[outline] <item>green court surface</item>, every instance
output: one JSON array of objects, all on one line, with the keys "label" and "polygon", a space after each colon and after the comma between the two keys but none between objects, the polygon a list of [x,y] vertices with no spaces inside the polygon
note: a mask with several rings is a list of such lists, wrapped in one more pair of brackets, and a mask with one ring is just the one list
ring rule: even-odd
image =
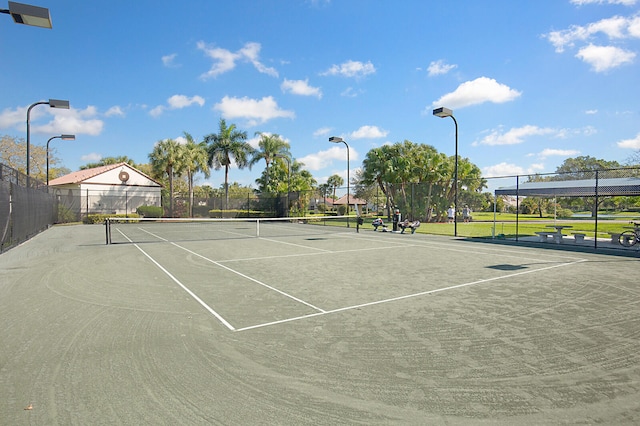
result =
[{"label": "green court surface", "polygon": [[56,226],[0,256],[0,424],[71,425],[112,424],[192,425],[485,424],[640,424],[640,259],[609,255],[492,244],[423,234],[405,235],[341,228],[329,231],[197,241],[177,238],[171,243],[159,235],[134,244],[120,233],[106,246],[104,226],[97,225]]}]

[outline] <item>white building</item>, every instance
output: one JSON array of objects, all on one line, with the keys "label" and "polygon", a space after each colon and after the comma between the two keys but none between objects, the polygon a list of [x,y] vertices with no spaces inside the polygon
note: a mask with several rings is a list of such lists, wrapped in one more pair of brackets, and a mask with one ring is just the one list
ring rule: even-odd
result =
[{"label": "white building", "polygon": [[135,213],[137,208],[143,205],[161,206],[161,193],[162,185],[143,173],[126,163],[119,163],[78,171],[49,181],[50,192],[57,195],[59,203],[75,214],[78,219],[89,214],[126,214]]}]

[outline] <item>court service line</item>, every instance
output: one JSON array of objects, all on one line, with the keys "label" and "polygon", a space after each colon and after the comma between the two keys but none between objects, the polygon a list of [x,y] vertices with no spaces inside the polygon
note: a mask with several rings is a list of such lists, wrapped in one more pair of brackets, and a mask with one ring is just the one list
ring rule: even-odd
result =
[{"label": "court service line", "polygon": [[219,314],[209,306],[192,291],[183,284],[165,268],[135,243],[119,230],[118,231],[128,240],[154,264],[162,271],[172,280],[177,284],[195,300],[229,329],[235,332],[235,328]]},{"label": "court service line", "polygon": [[[216,265],[222,268],[240,276],[246,279],[278,293],[297,302],[305,305],[321,313],[325,312],[324,310],[285,292],[244,274],[207,257],[186,248],[148,231],[144,230],[144,231],[161,240],[169,243],[191,254]],[[134,245],[155,263],[181,286],[191,294],[196,297],[196,296],[176,279],[167,271],[145,252],[135,244]],[[204,306],[218,318],[223,321],[225,320],[205,304]],[[128,237],[118,230],[121,234],[131,242],[132,242]]]},{"label": "court service line", "polygon": [[513,277],[556,268],[560,267],[569,266],[586,261],[586,258],[575,261],[558,265],[554,265],[538,269],[518,272],[502,276],[489,278],[466,283],[459,284],[437,289],[420,292],[361,304],[329,310],[322,313],[316,313],[287,319],[260,324],[236,329],[237,332],[260,328],[278,324],[300,320],[322,315],[331,314],[366,307],[427,295],[462,288]]},{"label": "court service line", "polygon": [[260,281],[256,279],[224,265],[217,261],[213,260],[193,251],[186,248],[176,243],[171,242],[171,244],[191,254],[216,265],[226,270],[262,286],[278,293],[297,302],[305,305],[315,310],[319,313],[325,313],[326,311],[314,305],[296,297],[274,287]]}]

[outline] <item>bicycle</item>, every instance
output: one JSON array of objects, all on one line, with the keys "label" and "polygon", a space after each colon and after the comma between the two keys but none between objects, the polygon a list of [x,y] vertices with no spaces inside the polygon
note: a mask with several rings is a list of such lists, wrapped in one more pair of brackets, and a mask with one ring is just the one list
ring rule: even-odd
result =
[{"label": "bicycle", "polygon": [[619,242],[622,246],[627,247],[631,247],[637,244],[640,237],[640,222],[632,221],[628,223],[633,225],[635,229],[622,232],[619,237]]}]

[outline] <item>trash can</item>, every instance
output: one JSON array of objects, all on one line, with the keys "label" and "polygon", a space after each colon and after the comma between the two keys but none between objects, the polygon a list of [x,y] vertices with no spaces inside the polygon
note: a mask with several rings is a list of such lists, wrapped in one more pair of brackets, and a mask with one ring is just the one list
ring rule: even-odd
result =
[{"label": "trash can", "polygon": [[401,214],[398,208],[394,212],[392,220],[393,222],[393,232],[396,232],[398,229],[398,225],[401,221]]}]

